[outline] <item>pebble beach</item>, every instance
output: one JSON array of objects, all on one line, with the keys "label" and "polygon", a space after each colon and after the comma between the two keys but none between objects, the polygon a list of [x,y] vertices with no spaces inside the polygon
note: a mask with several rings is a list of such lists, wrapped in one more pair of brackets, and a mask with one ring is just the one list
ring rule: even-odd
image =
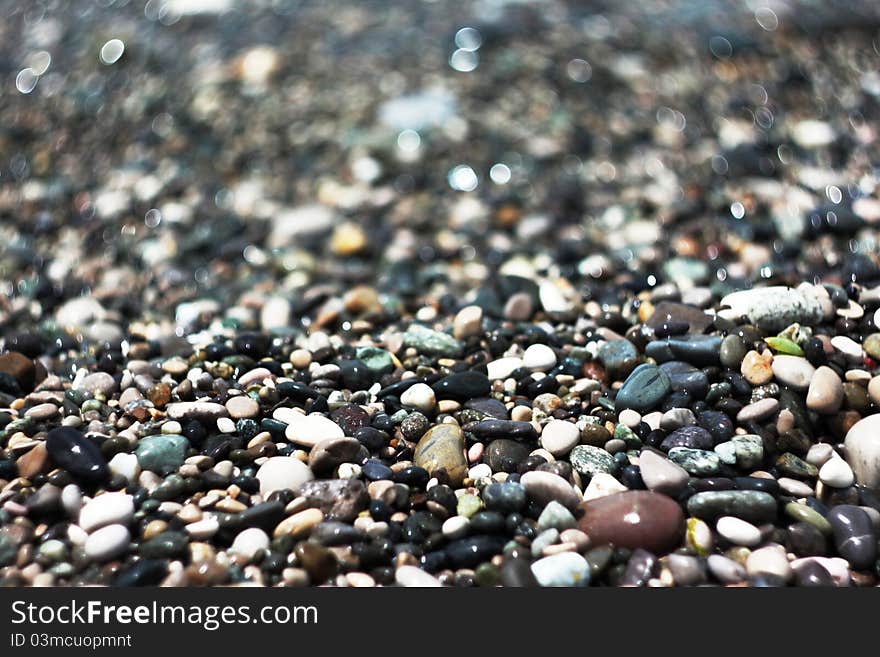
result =
[{"label": "pebble beach", "polygon": [[702,3],[668,0],[623,7],[611,2],[314,2],[197,0],[0,3],[0,586],[521,587],[877,587],[880,568],[880,6],[859,2]]}]

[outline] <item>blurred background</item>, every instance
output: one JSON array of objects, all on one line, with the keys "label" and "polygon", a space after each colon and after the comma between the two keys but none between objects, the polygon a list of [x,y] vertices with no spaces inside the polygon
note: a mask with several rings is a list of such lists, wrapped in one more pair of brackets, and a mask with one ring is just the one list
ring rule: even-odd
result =
[{"label": "blurred background", "polygon": [[509,291],[499,274],[555,282],[546,305],[565,313],[575,297],[614,306],[626,295],[669,281],[734,289],[761,280],[801,280],[824,270],[869,267],[877,245],[871,222],[880,216],[875,194],[877,101],[880,94],[880,5],[872,2],[705,2],[673,0],[641,3],[487,0],[472,2],[324,2],[269,0],[103,0],[4,2],[0,6],[0,321],[5,332],[35,327],[47,335],[69,328],[80,340],[117,338],[129,330],[151,337],[184,336],[203,329],[255,327],[274,331],[319,326],[352,329],[352,321],[450,308],[471,299],[498,315]]}]

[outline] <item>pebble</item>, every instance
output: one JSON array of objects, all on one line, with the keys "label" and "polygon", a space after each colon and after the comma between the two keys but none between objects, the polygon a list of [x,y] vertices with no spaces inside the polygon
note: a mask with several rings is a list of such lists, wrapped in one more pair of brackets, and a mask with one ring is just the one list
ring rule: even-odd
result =
[{"label": "pebble", "polygon": [[487,365],[487,375],[490,380],[496,380],[505,379],[511,375],[514,371],[524,366],[522,358],[514,357],[505,357],[490,361]]},{"label": "pebble", "polygon": [[184,462],[189,444],[185,436],[169,434],[162,434],[143,438],[139,441],[135,451],[139,465],[144,470],[148,470],[162,475],[166,475],[177,470]]},{"label": "pebble", "polygon": [[590,445],[578,445],[569,453],[569,460],[572,466],[577,472],[583,476],[591,477],[598,473],[604,473],[611,474],[617,471],[618,465],[616,461],[612,455],[604,449]]},{"label": "pebble", "polygon": [[615,409],[618,413],[625,409],[633,409],[643,414],[653,409],[670,391],[671,385],[668,375],[655,365],[645,364],[638,366],[628,377],[619,391],[615,399]]},{"label": "pebble", "polygon": [[463,340],[470,337],[480,335],[482,331],[483,309],[475,305],[470,305],[463,308],[457,313],[453,321],[453,337],[457,340]]},{"label": "pebble", "polygon": [[431,387],[423,383],[416,383],[403,392],[400,397],[401,404],[407,407],[411,407],[426,413],[430,412],[436,407],[436,399],[434,391]]},{"label": "pebble", "polygon": [[871,488],[880,488],[880,415],[871,415],[854,423],[847,433],[844,442],[846,462],[850,465],[858,484]]},{"label": "pebble", "polygon": [[557,457],[566,455],[580,442],[580,431],[576,425],[570,422],[558,420],[550,420],[542,429],[540,441],[542,447]]},{"label": "pebble", "polygon": [[113,524],[129,525],[133,517],[135,510],[133,498],[129,494],[118,492],[109,492],[97,496],[85,504],[80,511],[78,523],[83,530],[90,533],[99,528]]},{"label": "pebble", "polygon": [[413,461],[416,466],[423,468],[432,476],[441,472],[453,485],[457,486],[461,484],[468,470],[468,465],[464,452],[465,448],[463,435],[460,429],[454,425],[440,424],[429,429],[420,439],[413,453]]},{"label": "pebble", "polygon": [[788,386],[796,390],[807,390],[816,370],[805,358],[782,355],[778,355],[773,358],[772,367],[773,375],[778,382]]},{"label": "pebble", "polygon": [[736,584],[745,580],[747,574],[745,568],[740,564],[729,558],[719,554],[713,554],[708,557],[707,561],[707,565],[713,576],[721,582],[727,584]]},{"label": "pebble", "polygon": [[96,372],[88,375],[81,380],[78,385],[74,385],[74,389],[85,391],[92,394],[99,393],[106,397],[111,396],[118,388],[116,381],[110,374],[103,372]]},{"label": "pebble", "polygon": [[656,554],[666,554],[682,542],[685,529],[684,516],[679,505],[666,495],[645,491],[628,491],[584,502],[581,506],[583,514],[579,521],[579,529],[588,535],[593,545],[607,543],[632,549],[641,548]]},{"label": "pebble", "polygon": [[285,431],[285,436],[287,440],[295,444],[311,448],[321,441],[336,438],[343,438],[345,434],[339,425],[319,413],[313,413],[306,415],[295,413],[291,413],[283,415],[287,424]]},{"label": "pebble", "polygon": [[297,490],[302,484],[313,479],[313,474],[306,464],[293,457],[276,456],[266,460],[257,471],[255,476],[259,483],[261,494],[265,497],[274,491],[283,490]]},{"label": "pebble", "polygon": [[570,484],[560,476],[551,472],[541,471],[532,471],[524,473],[520,480],[521,485],[525,488],[530,498],[534,499],[539,505],[544,506],[551,501],[555,500],[570,510],[574,510],[581,502],[581,494]]},{"label": "pebble", "polygon": [[689,479],[689,473],[678,464],[651,450],[643,450],[639,456],[639,464],[641,476],[645,485],[649,490],[674,497],[685,488]]},{"label": "pebble", "polygon": [[224,406],[231,419],[253,418],[257,416],[259,412],[259,403],[247,395],[239,395],[229,399]]},{"label": "pebble", "polygon": [[251,561],[261,552],[268,549],[270,545],[270,541],[269,536],[261,529],[256,527],[252,527],[244,530],[237,534],[229,550],[232,553],[241,556],[247,561]]},{"label": "pebble", "polygon": [[746,379],[750,383],[757,386],[769,383],[773,379],[772,358],[768,358],[754,350],[746,353],[740,365],[740,372]]},{"label": "pebble", "polygon": [[107,479],[109,472],[107,464],[97,445],[77,430],[69,427],[56,427],[48,432],[46,439],[46,448],[49,456],[55,464],[67,470],[72,476],[87,482],[101,482]]},{"label": "pebble", "polygon": [[748,547],[754,547],[760,544],[762,538],[761,531],[753,525],[739,518],[731,516],[721,516],[716,523],[716,529],[720,535],[733,544]]},{"label": "pebble", "polygon": [[750,553],[746,561],[746,571],[751,576],[762,574],[769,574],[778,577],[781,581],[786,582],[792,578],[793,574],[792,568],[789,562],[784,548],[780,545],[773,544],[755,550]]},{"label": "pebble", "polygon": [[836,548],[839,554],[849,562],[851,567],[856,570],[863,570],[875,567],[877,559],[877,534],[870,516],[862,509],[853,505],[842,504],[834,507],[827,513],[827,519],[832,528]]},{"label": "pebble", "polygon": [[745,316],[759,329],[767,331],[779,331],[794,323],[811,326],[820,322],[822,318],[822,309],[817,299],[810,293],[781,286],[773,286],[730,293],[721,299],[720,305],[730,307],[732,316]]},{"label": "pebble", "polygon": [[852,470],[844,459],[837,457],[833,457],[824,463],[819,470],[818,477],[826,485],[835,488],[847,488],[854,483],[855,478]]},{"label": "pebble", "polygon": [[104,562],[119,556],[128,550],[131,537],[128,529],[122,524],[111,524],[98,529],[89,535],[84,546],[84,551],[87,558],[94,561]]},{"label": "pebble", "polygon": [[711,521],[723,516],[733,516],[752,523],[759,523],[770,522],[775,518],[777,510],[777,504],[773,496],[765,492],[753,490],[724,490],[699,492],[689,498],[687,504],[687,510],[693,516],[706,520]]},{"label": "pebble", "polygon": [[837,412],[843,403],[844,395],[843,384],[835,371],[826,365],[817,368],[810,381],[806,399],[806,406],[811,410],[824,414],[832,414]]},{"label": "pebble", "polygon": [[531,567],[532,572],[539,585],[543,587],[561,587],[588,586],[590,579],[590,568],[585,558],[579,554],[572,552],[564,552],[550,556],[545,557],[534,562]]},{"label": "pebble", "polygon": [[395,570],[395,581],[399,586],[411,588],[425,588],[442,587],[441,582],[434,576],[414,566],[406,565],[402,565]]}]

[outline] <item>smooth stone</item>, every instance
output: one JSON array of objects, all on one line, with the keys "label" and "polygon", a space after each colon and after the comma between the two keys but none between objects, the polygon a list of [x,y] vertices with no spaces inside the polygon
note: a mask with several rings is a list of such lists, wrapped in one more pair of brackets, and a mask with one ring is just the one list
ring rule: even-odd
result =
[{"label": "smooth stone", "polygon": [[76,429],[62,426],[54,428],[48,432],[45,444],[49,456],[55,464],[68,472],[75,478],[83,481],[99,483],[105,481],[109,475],[109,469],[99,447]]},{"label": "smooth stone", "polygon": [[835,451],[831,444],[827,443],[816,443],[810,447],[805,458],[807,462],[819,468],[823,465],[835,455]]},{"label": "smooth stone", "polygon": [[94,561],[104,562],[120,555],[128,549],[131,537],[128,529],[122,524],[112,524],[96,530],[87,537],[84,547],[84,551],[87,558]]},{"label": "smooth stone", "polygon": [[575,527],[577,524],[576,520],[572,514],[565,506],[552,499],[545,507],[538,519],[538,527],[539,531],[544,531],[551,528],[560,531]]},{"label": "smooth stone", "polygon": [[453,337],[458,340],[465,339],[469,337],[480,335],[482,331],[483,309],[479,306],[475,305],[471,305],[463,308],[457,313],[453,321]]},{"label": "smooth stone", "polygon": [[136,481],[141,473],[141,467],[136,455],[131,453],[123,453],[121,452],[114,455],[109,462],[108,466],[112,474],[122,476],[130,483]]},{"label": "smooth stone", "polygon": [[112,524],[119,524],[128,525],[132,520],[135,510],[133,496],[120,492],[109,492],[97,496],[84,505],[80,512],[78,523],[81,528],[87,532],[91,532],[101,527]]},{"label": "smooth stone", "polygon": [[441,528],[441,533],[449,540],[456,540],[467,536],[470,519],[464,516],[456,515],[445,520]]},{"label": "smooth stone", "polygon": [[531,450],[527,445],[515,440],[505,439],[497,439],[490,442],[487,446],[485,452],[484,459],[490,466],[494,472],[516,472],[517,466],[527,458]]},{"label": "smooth stone", "polygon": [[256,527],[252,527],[244,530],[237,534],[229,550],[230,553],[238,555],[248,561],[252,560],[261,552],[268,549],[270,545],[270,537],[261,529]]},{"label": "smooth stone", "polygon": [[675,430],[664,439],[661,444],[661,449],[668,451],[675,447],[685,447],[693,449],[700,449],[707,450],[713,448],[714,442],[712,435],[709,431],[702,427],[698,426],[686,426]]},{"label": "smooth stone", "polygon": [[654,329],[660,328],[667,323],[680,321],[688,323],[691,333],[703,333],[712,323],[712,317],[699,308],[693,305],[668,301],[662,301],[655,306],[652,316],[647,320],[646,325]]},{"label": "smooth stone", "polygon": [[774,544],[754,550],[749,555],[746,561],[746,571],[751,576],[762,574],[769,574],[778,577],[783,581],[787,581],[791,579],[793,572],[784,548],[780,545]]},{"label": "smooth stone", "polygon": [[412,324],[403,336],[403,345],[417,349],[421,353],[445,357],[455,357],[461,354],[464,346],[452,336],[442,332],[436,331],[419,324]]},{"label": "smooth stone", "polygon": [[192,419],[208,421],[214,423],[218,418],[227,416],[226,408],[222,404],[206,401],[192,401],[190,402],[178,402],[169,404],[166,408],[166,414],[169,419],[176,420]]},{"label": "smooth stone", "polygon": [[629,363],[633,363],[637,360],[639,355],[636,346],[628,340],[624,339],[617,339],[605,342],[600,347],[597,353],[597,358],[602,364],[606,370],[613,374],[619,371]]},{"label": "smooth stone", "polygon": [[448,424],[441,424],[433,427],[426,432],[416,445],[413,455],[413,461],[416,466],[423,468],[433,477],[437,473],[445,473],[454,487],[460,486],[468,470],[468,465],[464,452],[464,439],[461,429],[454,425]]},{"label": "smooth stone", "polygon": [[644,364],[637,367],[628,377],[619,391],[615,399],[615,411],[619,412],[625,409],[630,408],[643,414],[651,410],[672,390],[669,378],[657,365]]},{"label": "smooth stone", "polygon": [[722,298],[720,304],[729,307],[733,315],[747,317],[755,326],[764,331],[780,331],[794,323],[810,326],[816,325],[822,320],[823,312],[818,300],[810,293],[782,286],[773,286],[733,292]]},{"label": "smooth stone", "polygon": [[808,409],[824,414],[832,414],[837,412],[843,403],[844,395],[844,389],[840,378],[834,370],[826,366],[820,366],[815,372],[810,382],[806,398],[806,404]]},{"label": "smooth stone", "polygon": [[74,389],[79,390],[83,390],[92,394],[100,393],[106,397],[111,396],[118,388],[116,381],[111,375],[105,372],[95,372],[84,377]]},{"label": "smooth stone", "polygon": [[141,438],[134,452],[142,469],[166,475],[176,471],[184,462],[189,444],[185,436],[170,434],[161,434]]},{"label": "smooth stone", "polygon": [[838,505],[830,510],[826,517],[832,528],[835,542],[835,546],[839,554],[848,561],[854,570],[865,570],[874,568],[877,558],[877,535],[870,517],[866,511],[854,505]]},{"label": "smooth stone", "polygon": [[455,568],[473,568],[484,562],[488,561],[502,552],[505,540],[499,536],[473,536],[451,542],[445,546],[444,551],[451,565]]},{"label": "smooth stone", "polygon": [[525,508],[527,501],[527,492],[525,487],[519,483],[509,482],[494,482],[483,488],[481,495],[485,506],[489,510],[497,511],[506,514],[518,512]]},{"label": "smooth stone", "polygon": [[847,432],[844,443],[846,460],[852,469],[857,483],[870,488],[880,488],[880,414],[874,414],[858,421]]},{"label": "smooth stone", "polygon": [[723,338],[719,351],[719,358],[722,365],[733,370],[738,371],[745,356],[748,351],[748,347],[739,335],[731,334]]},{"label": "smooth stone", "polygon": [[480,372],[471,370],[452,374],[438,381],[431,386],[437,398],[442,400],[447,399],[462,401],[467,401],[475,398],[488,396],[491,391],[491,383],[488,377]]},{"label": "smooth stone", "polygon": [[[834,557],[812,556],[796,559],[790,563],[800,581],[802,572],[805,582],[798,581],[798,585],[805,586],[839,586],[848,587],[850,583],[850,565],[844,558]],[[821,568],[825,575],[817,572],[815,568]],[[830,578],[830,584],[825,578]]]},{"label": "smooth stone", "polygon": [[296,413],[289,413],[278,419],[287,423],[285,434],[286,439],[295,444],[305,446],[310,448],[322,441],[334,438],[341,438],[345,436],[343,429],[330,419],[319,413],[312,413],[308,415]]},{"label": "smooth stone", "polygon": [[721,582],[727,584],[736,584],[745,580],[747,574],[745,568],[740,564],[729,558],[719,554],[713,554],[708,557],[707,562],[707,567],[715,578]]},{"label": "smooth stone", "polygon": [[230,417],[234,419],[253,418],[257,416],[259,412],[259,403],[247,395],[240,395],[232,397],[226,402],[225,407]]},{"label": "smooth stone", "polygon": [[557,362],[557,357],[553,349],[546,345],[538,343],[530,345],[524,352],[522,357],[523,361],[523,367],[531,371],[537,371],[544,372],[553,368]]},{"label": "smooth stone", "polygon": [[676,585],[681,586],[695,586],[705,582],[706,578],[705,568],[701,560],[696,557],[689,555],[672,553],[666,557],[667,565]]},{"label": "smooth stone", "polygon": [[658,493],[646,491],[627,491],[582,503],[583,515],[579,521],[579,529],[587,534],[592,545],[607,543],[631,549],[641,548],[656,554],[665,554],[682,544],[685,530],[684,516],[679,505],[670,498]]},{"label": "smooth stone", "polygon": [[523,367],[523,362],[521,358],[517,357],[504,357],[489,362],[486,366],[488,378],[492,380],[507,379],[514,371]]},{"label": "smooth stone", "polygon": [[767,384],[772,380],[773,374],[772,363],[770,359],[754,350],[750,350],[745,355],[740,365],[740,371],[744,378],[750,383],[755,386]]},{"label": "smooth stone", "polygon": [[537,560],[531,565],[531,569],[539,585],[543,587],[561,587],[588,586],[590,578],[590,568],[585,558],[576,552],[563,552]]},{"label": "smooth stone", "polygon": [[613,476],[606,473],[597,473],[591,479],[584,492],[583,499],[587,501],[610,495],[628,490],[628,488]]},{"label": "smooth stone", "polygon": [[781,384],[786,385],[796,390],[807,390],[816,371],[812,364],[804,358],[800,357],[783,355],[778,355],[773,358],[771,366],[772,371],[775,378]]},{"label": "smooth stone", "polygon": [[761,531],[752,524],[741,519],[731,516],[723,516],[717,520],[716,529],[720,535],[733,544],[748,547],[753,547],[759,545],[762,539]]},{"label": "smooth stone", "polygon": [[618,465],[613,455],[602,448],[589,445],[578,445],[571,450],[569,456],[569,460],[573,468],[581,475],[590,477],[598,473],[605,473],[612,474],[618,469]]},{"label": "smooth stone", "polygon": [[442,583],[437,578],[423,570],[415,566],[407,565],[402,565],[395,570],[395,583],[401,587],[416,588],[429,588],[442,587]]},{"label": "smooth stone", "polygon": [[752,434],[735,435],[730,441],[715,445],[714,452],[719,455],[722,462],[731,465],[735,465],[742,469],[751,469],[759,467],[762,463],[764,454],[763,439],[759,436]]},{"label": "smooth stone", "polygon": [[314,445],[310,451],[308,459],[308,465],[312,472],[320,476],[329,474],[343,463],[359,463],[369,458],[369,453],[357,439],[349,437],[337,437],[323,440]]},{"label": "smooth stone", "polygon": [[777,503],[773,496],[765,492],[750,490],[724,490],[722,491],[708,491],[696,493],[688,499],[687,508],[690,515],[706,520],[711,521],[723,516],[733,516],[754,523],[759,523],[771,522],[775,519],[777,511]]},{"label": "smooth stone", "polygon": [[306,464],[293,457],[285,456],[276,456],[268,459],[261,465],[255,476],[259,482],[260,492],[264,499],[272,492],[278,490],[296,490],[306,482],[314,478],[313,474]]},{"label": "smooth stone", "polygon": [[677,392],[685,392],[695,398],[704,398],[708,392],[709,386],[709,381],[706,373],[690,364],[677,360],[662,363],[659,368],[668,376],[671,389]]},{"label": "smooth stone", "polygon": [[853,471],[844,459],[837,457],[833,457],[824,463],[819,470],[819,479],[825,484],[833,488],[847,488],[853,484],[855,479]]},{"label": "smooth stone", "polygon": [[569,453],[580,441],[580,430],[576,425],[570,422],[559,420],[550,420],[542,429],[540,440],[541,446],[555,456],[563,456]]},{"label": "smooth stone", "polygon": [[24,416],[38,422],[42,422],[51,418],[58,414],[59,410],[55,404],[47,402],[29,408],[24,414]]},{"label": "smooth stone", "polygon": [[779,401],[773,397],[768,397],[744,406],[737,414],[736,419],[738,423],[755,422],[769,418],[775,414],[779,408]]},{"label": "smooth stone", "polygon": [[581,503],[581,495],[574,487],[559,475],[544,471],[529,471],[522,475],[520,482],[532,499],[540,505],[543,506],[554,500],[558,502],[570,510],[574,510]]},{"label": "smooth stone", "polygon": [[715,452],[684,447],[674,447],[668,451],[669,460],[677,464],[692,475],[699,476],[709,476],[718,472],[721,466],[721,459]]},{"label": "smooth stone", "polygon": [[7,351],[0,354],[0,373],[8,375],[14,379],[21,391],[26,393],[31,392],[34,386],[36,378],[36,369],[35,362],[23,354],[15,351]]},{"label": "smooth stone", "polygon": [[415,408],[426,413],[432,411],[436,405],[436,397],[433,389],[425,383],[416,383],[401,394],[400,399],[402,406]]},{"label": "smooth stone", "polygon": [[304,498],[307,506],[320,509],[328,520],[337,520],[343,522],[353,522],[359,513],[368,507],[369,501],[367,489],[363,482],[357,479],[309,480],[299,486],[296,492],[298,496]]},{"label": "smooth stone", "polygon": [[675,359],[683,361],[696,366],[704,366],[715,365],[719,363],[719,354],[722,338],[718,336],[692,335],[677,337],[670,337],[663,340],[656,340],[649,343],[645,349],[645,354],[659,362],[663,362]]},{"label": "smooth stone", "polygon": [[653,451],[646,449],[639,454],[639,466],[642,479],[645,485],[649,490],[659,493],[674,496],[684,489],[689,479],[689,473],[678,464]]}]

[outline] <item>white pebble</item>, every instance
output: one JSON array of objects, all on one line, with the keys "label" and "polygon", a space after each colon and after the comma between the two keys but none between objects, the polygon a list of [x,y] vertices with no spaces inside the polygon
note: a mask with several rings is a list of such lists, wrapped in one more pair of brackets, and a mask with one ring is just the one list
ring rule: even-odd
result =
[{"label": "white pebble", "polygon": [[428,587],[441,587],[442,585],[438,579],[425,571],[420,569],[415,566],[403,565],[398,568],[395,572],[395,580],[398,585],[405,587],[425,588]]},{"label": "white pebble", "polygon": [[85,542],[84,548],[85,554],[89,559],[97,561],[106,561],[121,554],[127,549],[130,542],[130,531],[122,524],[112,524],[97,530],[89,535]]},{"label": "white pebble", "polygon": [[731,516],[726,516],[718,519],[716,526],[718,533],[733,544],[749,547],[757,546],[761,541],[761,533],[759,529],[750,523],[738,518]]},{"label": "white pebble", "polygon": [[523,355],[523,366],[532,371],[546,371],[553,368],[556,364],[557,360],[555,352],[548,346],[540,343],[529,346],[525,351]]},{"label": "white pebble", "polygon": [[477,480],[486,477],[492,477],[492,472],[491,467],[486,463],[476,465],[469,469],[468,473],[468,477],[474,480]]},{"label": "white pebble", "polygon": [[563,456],[571,451],[580,441],[580,431],[575,424],[562,420],[551,420],[543,427],[540,439],[540,445],[554,456]]},{"label": "white pebble", "polygon": [[822,465],[819,471],[819,479],[825,484],[833,488],[847,488],[853,484],[854,480],[854,474],[852,470],[845,460],[839,457],[834,456]]},{"label": "white pebble", "polygon": [[447,538],[452,540],[464,537],[467,534],[469,523],[468,517],[456,515],[445,520],[441,528],[442,534]]},{"label": "white pebble", "polygon": [[523,359],[516,357],[504,357],[487,363],[487,375],[490,380],[506,379],[514,371],[523,367]]},{"label": "white pebble", "polygon": [[133,497],[125,493],[117,492],[109,492],[95,497],[86,504],[82,509],[79,516],[79,524],[85,531],[90,533],[99,528],[113,524],[119,524],[128,525],[132,520],[134,513]]},{"label": "white pebble", "polygon": [[141,472],[141,469],[136,455],[132,453],[125,453],[119,452],[108,462],[108,466],[112,474],[124,477],[130,483],[136,482]]},{"label": "white pebble", "polygon": [[426,412],[433,410],[436,404],[436,397],[432,388],[424,383],[416,383],[403,392],[400,397],[400,401],[403,406],[415,408],[421,411]]},{"label": "white pebble", "polygon": [[262,529],[255,527],[251,527],[240,532],[235,538],[229,551],[233,553],[241,556],[250,561],[263,550],[267,549],[270,544],[270,540],[268,536]]}]

